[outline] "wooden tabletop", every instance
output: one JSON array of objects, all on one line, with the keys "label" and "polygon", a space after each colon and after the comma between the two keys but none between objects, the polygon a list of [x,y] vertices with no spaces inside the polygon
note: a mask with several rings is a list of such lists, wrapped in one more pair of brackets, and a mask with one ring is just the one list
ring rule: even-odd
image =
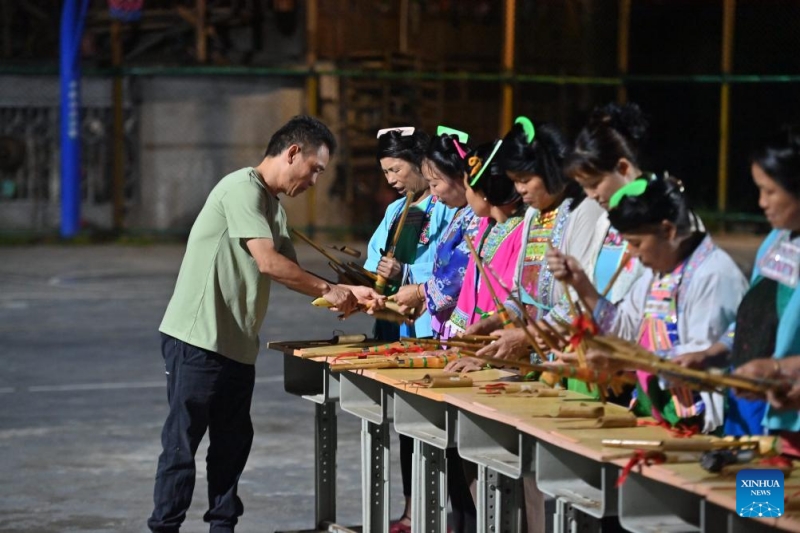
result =
[{"label": "wooden tabletop", "polygon": [[[414,383],[429,375],[440,375],[442,370],[424,369],[382,369],[351,371],[389,386],[436,401],[445,402],[465,411],[509,425],[540,440],[599,462],[612,463],[624,469],[632,454],[632,450],[604,447],[602,439],[629,439],[660,440],[676,437],[660,426],[648,425],[626,428],[593,428],[594,419],[559,418],[555,417],[560,406],[582,404],[589,406],[602,405],[597,401],[573,391],[564,391],[560,397],[536,397],[522,393],[514,395],[505,394],[487,395],[478,388],[482,385],[509,380],[513,373],[495,369],[470,373],[473,383],[471,387],[447,388],[427,388]],[[696,462],[643,466],[635,470],[646,477],[704,497],[711,503],[736,513],[735,477],[727,477],[707,472]],[[324,363],[345,352],[354,352],[384,343],[374,342],[343,345],[303,347],[301,340],[289,343],[270,343],[270,348]],[[785,517],[759,520],[765,524],[800,533],[800,476],[786,478],[785,491],[787,499]],[[629,411],[621,406],[606,403],[604,407],[604,415],[624,415]],[[698,435],[689,438],[707,440],[707,436]]]}]

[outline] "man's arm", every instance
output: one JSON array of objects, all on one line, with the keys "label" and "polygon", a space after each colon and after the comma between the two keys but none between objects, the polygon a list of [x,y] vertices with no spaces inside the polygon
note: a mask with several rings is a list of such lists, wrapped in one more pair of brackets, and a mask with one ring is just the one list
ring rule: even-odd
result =
[{"label": "man's arm", "polygon": [[268,275],[274,280],[293,290],[310,296],[319,297],[331,292],[332,286],[323,280],[305,271],[295,262],[282,255],[276,250],[272,239],[264,238],[256,238],[245,241],[252,256],[255,260],[261,273]]}]

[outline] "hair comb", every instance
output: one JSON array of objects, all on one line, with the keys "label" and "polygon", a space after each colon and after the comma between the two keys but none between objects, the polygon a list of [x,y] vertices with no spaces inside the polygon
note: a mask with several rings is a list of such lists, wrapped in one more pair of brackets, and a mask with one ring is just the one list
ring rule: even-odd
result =
[{"label": "hair comb", "polygon": [[520,124],[524,132],[525,132],[528,144],[532,143],[535,137],[535,129],[533,124],[531,120],[524,116],[520,116],[515,119],[515,124]]},{"label": "hair comb", "polygon": [[376,138],[380,138],[384,134],[394,131],[400,132],[401,136],[408,136],[412,135],[415,131],[415,127],[408,126],[406,127],[402,127],[386,128],[378,130]]},{"label": "hair comb", "polygon": [[[471,179],[469,183],[470,187],[474,186],[480,178],[493,159],[497,153],[503,141],[501,139],[496,141],[492,151],[485,161],[481,161],[480,158],[474,157],[479,160],[475,163],[480,165],[479,169],[477,169],[477,173],[473,176],[471,172],[470,175]],[[472,162],[472,158],[470,158],[470,163]]]}]

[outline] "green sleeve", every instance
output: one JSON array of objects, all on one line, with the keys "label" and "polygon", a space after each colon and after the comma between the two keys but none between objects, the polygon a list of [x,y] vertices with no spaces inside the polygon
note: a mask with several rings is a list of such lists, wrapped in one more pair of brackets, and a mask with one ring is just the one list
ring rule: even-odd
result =
[{"label": "green sleeve", "polygon": [[267,200],[266,195],[259,187],[250,183],[238,183],[229,188],[221,201],[227,222],[229,237],[237,239],[264,238],[273,238],[273,233],[267,220],[273,217],[272,207]]}]

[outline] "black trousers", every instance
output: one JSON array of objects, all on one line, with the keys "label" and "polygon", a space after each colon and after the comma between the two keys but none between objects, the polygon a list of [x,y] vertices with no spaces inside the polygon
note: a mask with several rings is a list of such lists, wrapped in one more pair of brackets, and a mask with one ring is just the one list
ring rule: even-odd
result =
[{"label": "black trousers", "polygon": [[255,377],[255,367],[237,362],[216,353],[190,345],[162,333],[162,349],[167,377],[167,394],[169,410],[161,435],[163,449],[158,461],[154,492],[154,510],[147,524],[153,532],[177,532],[190,505],[195,483],[195,454],[205,431],[209,431],[209,446],[207,458],[208,508],[203,520],[210,524],[210,531],[215,533],[232,532],[243,511],[243,505],[237,494],[238,481],[246,463],[251,448],[253,437],[250,409]]},{"label": "black trousers", "polygon": [[[470,490],[469,481],[465,474],[465,464],[459,455],[456,448],[448,448],[446,452],[447,470],[447,488],[453,514],[453,533],[469,533],[476,531],[476,507]],[[400,447],[400,462],[404,496],[411,497],[413,446],[413,439],[403,435],[399,435]]]}]

